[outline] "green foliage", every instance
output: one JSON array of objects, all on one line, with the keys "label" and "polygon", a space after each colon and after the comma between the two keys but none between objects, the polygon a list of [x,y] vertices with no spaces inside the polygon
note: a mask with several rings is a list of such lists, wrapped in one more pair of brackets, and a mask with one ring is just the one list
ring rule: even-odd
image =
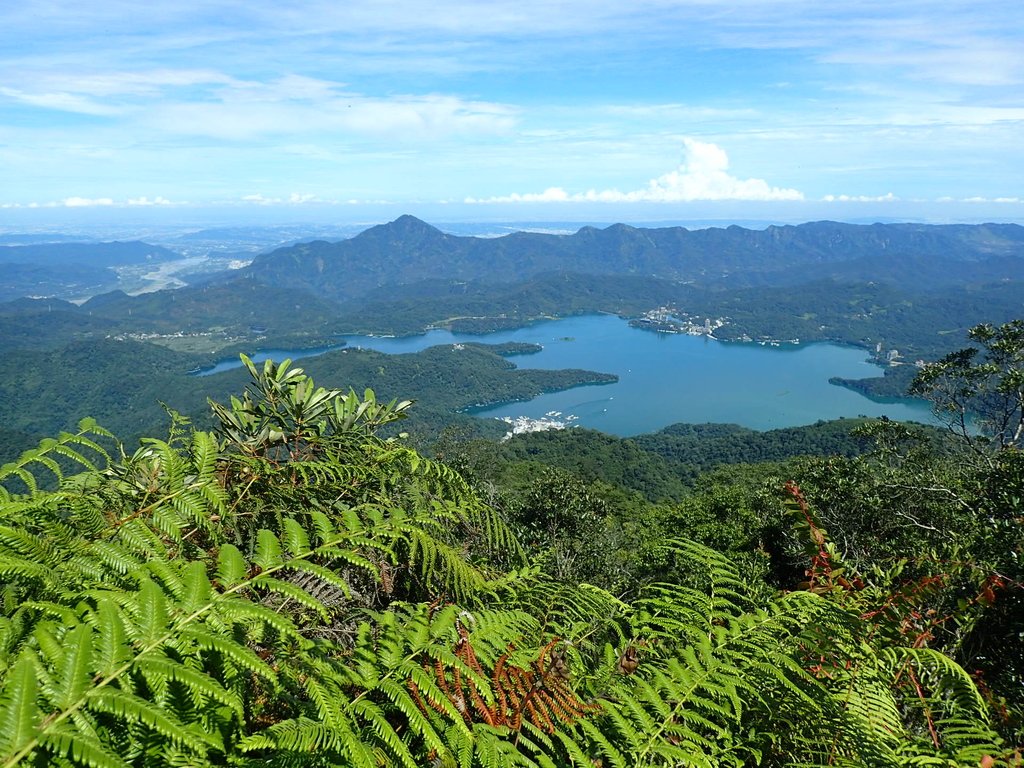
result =
[{"label": "green foliage", "polygon": [[246,391],[241,400],[232,396],[230,408],[210,400],[210,405],[228,442],[248,455],[295,461],[315,457],[324,445],[342,438],[367,437],[379,428],[404,417],[412,401],[378,403],[372,390],[367,389],[362,400],[351,389],[348,394],[319,387],[299,368],[291,368],[289,359],[278,365],[267,359],[261,372],[247,356],[240,355],[254,382],[254,392]]},{"label": "green foliage", "polygon": [[977,345],[954,352],[922,368],[912,383],[911,392],[929,399],[933,404],[937,414],[963,439],[971,441],[975,426],[996,448],[1021,447],[1024,443],[1024,320],[1015,320],[996,327],[986,323],[970,328],[969,337]]},{"label": "green foliage", "polygon": [[[0,472],[0,478],[20,485],[0,498],[0,603],[0,766],[147,766],[180,765],[289,766],[474,766],[883,765],[972,764],[984,758],[1011,759],[991,728],[988,703],[961,667],[937,650],[902,643],[827,590],[773,594],[757,589],[731,556],[681,539],[661,543],[679,579],[646,585],[628,600],[527,559],[510,525],[453,471],[375,433],[408,407],[317,386],[298,369],[270,364],[249,367],[250,393],[214,410],[222,428],[216,433],[197,432],[176,416],[168,440],[149,439],[135,454],[99,465],[85,463],[99,429],[90,423]],[[523,532],[583,546],[605,520],[604,499],[564,473],[549,470],[523,497]],[[77,461],[83,471],[73,476],[48,462],[50,454]],[[56,476],[58,487],[46,491],[34,471]]]},{"label": "green foliage", "polygon": [[0,466],[0,501],[11,501],[10,487],[15,480],[19,481],[30,497],[38,494],[40,483],[36,473],[42,471],[49,474],[42,482],[59,484],[64,481],[66,472],[69,466],[76,472],[85,469],[96,471],[98,465],[106,464],[110,458],[106,450],[96,439],[113,439],[112,435],[90,418],[80,420],[77,433],[62,432],[56,439],[47,439],[41,442],[37,449],[26,451],[15,461]]}]

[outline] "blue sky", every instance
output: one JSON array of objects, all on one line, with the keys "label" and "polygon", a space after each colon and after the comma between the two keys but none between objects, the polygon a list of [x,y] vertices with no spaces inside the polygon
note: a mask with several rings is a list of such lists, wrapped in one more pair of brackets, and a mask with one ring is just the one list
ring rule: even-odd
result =
[{"label": "blue sky", "polygon": [[174,2],[22,0],[0,8],[0,225],[35,215],[188,215],[215,210],[223,220],[357,220],[414,212],[436,220],[620,220],[885,218],[951,221],[1024,220],[1024,3],[986,0],[742,1],[680,0],[377,0],[178,0]]}]

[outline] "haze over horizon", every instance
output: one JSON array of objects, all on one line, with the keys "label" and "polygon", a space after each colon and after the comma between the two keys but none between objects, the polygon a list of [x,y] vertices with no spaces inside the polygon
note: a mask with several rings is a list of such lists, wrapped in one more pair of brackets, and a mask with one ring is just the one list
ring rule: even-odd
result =
[{"label": "haze over horizon", "polygon": [[187,0],[167,6],[117,0],[92,5],[60,0],[28,0],[0,12],[0,228],[130,222],[380,222],[408,212],[430,221],[804,221],[811,220],[1024,221],[1024,5],[993,2],[841,0],[828,5],[806,0],[638,0],[632,3],[525,0],[356,3]]}]

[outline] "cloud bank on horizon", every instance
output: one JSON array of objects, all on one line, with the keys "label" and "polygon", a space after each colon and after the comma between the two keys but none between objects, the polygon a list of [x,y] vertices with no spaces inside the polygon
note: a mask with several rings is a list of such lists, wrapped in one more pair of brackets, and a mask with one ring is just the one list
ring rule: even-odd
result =
[{"label": "cloud bank on horizon", "polygon": [[92,209],[151,211],[224,206],[292,209],[339,206],[443,206],[450,217],[468,213],[602,206],[609,217],[681,217],[703,205],[788,206],[788,210],[873,211],[897,217],[912,204],[920,215],[948,220],[973,218],[1024,219],[1024,4],[981,0],[906,0],[900,4],[871,0],[633,0],[566,0],[554,5],[542,0],[435,0],[426,14],[421,0],[388,2],[186,0],[143,8],[137,0],[23,0],[0,9],[0,211]]},{"label": "cloud bank on horizon", "polygon": [[540,193],[516,193],[479,200],[471,197],[466,199],[466,203],[567,202],[599,202],[610,203],[651,202],[658,203],[735,200],[740,201],[797,201],[805,199],[799,190],[771,187],[763,180],[754,178],[742,180],[728,174],[729,161],[726,153],[718,146],[684,137],[684,161],[677,169],[649,181],[646,187],[625,193],[615,189],[568,194],[562,187],[551,187]]}]

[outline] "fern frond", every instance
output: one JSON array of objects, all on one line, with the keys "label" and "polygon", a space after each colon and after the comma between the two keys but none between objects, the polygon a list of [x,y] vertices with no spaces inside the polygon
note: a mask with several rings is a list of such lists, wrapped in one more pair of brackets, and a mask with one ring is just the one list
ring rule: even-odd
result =
[{"label": "fern frond", "polygon": [[58,485],[64,481],[66,475],[60,464],[52,455],[65,459],[65,464],[83,470],[96,470],[98,460],[104,464],[110,462],[109,454],[92,437],[100,437],[113,439],[113,435],[90,419],[83,419],[79,424],[79,431],[75,433],[64,432],[56,439],[49,438],[42,441],[38,447],[25,452],[16,461],[0,466],[0,502],[9,502],[16,496],[10,487],[10,480],[18,479],[29,497],[38,497],[40,493],[40,479],[33,474],[39,468],[45,469],[48,476],[44,479]]}]

